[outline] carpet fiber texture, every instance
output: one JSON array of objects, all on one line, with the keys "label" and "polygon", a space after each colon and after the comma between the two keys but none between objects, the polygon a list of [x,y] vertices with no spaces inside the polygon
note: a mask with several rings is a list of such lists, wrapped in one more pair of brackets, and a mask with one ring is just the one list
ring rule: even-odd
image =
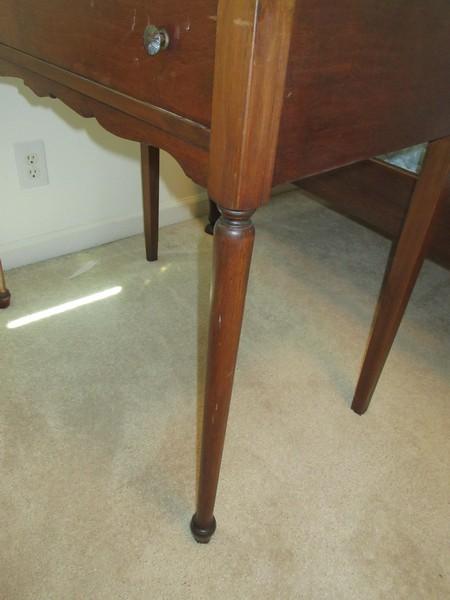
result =
[{"label": "carpet fiber texture", "polygon": [[[8,284],[14,297],[11,308],[0,313],[1,362],[0,459],[0,600],[295,599],[317,600],[446,599],[450,598],[450,435],[450,273],[426,262],[368,413],[360,418],[349,408],[390,246],[385,239],[331,212],[297,191],[279,197],[255,215],[257,239],[216,511],[218,530],[209,546],[196,545],[187,529],[194,507],[204,367],[212,242],[195,220],[161,230],[160,262],[146,263],[142,236],[8,272]],[[11,320],[121,285],[121,294],[15,329],[6,328]]]}]

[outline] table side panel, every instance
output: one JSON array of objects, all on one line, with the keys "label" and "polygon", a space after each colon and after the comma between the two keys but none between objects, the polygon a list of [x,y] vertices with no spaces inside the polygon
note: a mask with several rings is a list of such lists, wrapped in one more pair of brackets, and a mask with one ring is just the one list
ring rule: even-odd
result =
[{"label": "table side panel", "polygon": [[274,183],[290,181],[422,142],[450,135],[450,0],[339,0],[297,0]]}]

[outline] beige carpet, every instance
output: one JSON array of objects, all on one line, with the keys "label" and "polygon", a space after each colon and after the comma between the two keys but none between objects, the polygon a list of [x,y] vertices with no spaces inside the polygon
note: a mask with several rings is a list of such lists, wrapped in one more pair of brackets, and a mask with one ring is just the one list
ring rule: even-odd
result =
[{"label": "beige carpet", "polygon": [[[210,546],[198,546],[191,538],[188,525],[194,506],[198,419],[203,367],[211,243],[197,220],[161,230],[160,262],[145,263],[142,236],[7,273],[13,306],[0,314],[1,367],[0,456],[0,600],[289,599],[446,599],[450,597],[450,511],[449,460],[450,374],[449,273],[427,262],[367,416],[357,417],[349,406],[390,244],[379,236],[327,210],[295,191],[279,198],[256,215],[257,241],[216,513],[219,528]],[[17,329],[5,328],[10,320],[115,286],[124,287],[120,295]]]}]

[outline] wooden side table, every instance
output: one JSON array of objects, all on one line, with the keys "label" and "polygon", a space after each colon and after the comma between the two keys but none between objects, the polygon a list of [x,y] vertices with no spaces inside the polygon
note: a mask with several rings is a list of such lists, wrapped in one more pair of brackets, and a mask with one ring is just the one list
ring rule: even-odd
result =
[{"label": "wooden side table", "polygon": [[197,509],[190,526],[197,542],[208,542],[215,530],[214,508],[255,233],[251,215],[269,200],[272,185],[294,181],[421,142],[432,141],[397,250],[388,269],[366,359],[366,376],[358,384],[353,409],[364,412],[386,358],[421,263],[427,238],[450,168],[450,7],[448,0],[347,0],[343,3],[329,0],[159,0],[124,0],[120,2],[80,0],[69,5],[55,0],[3,0],[0,6],[0,74],[21,77],[37,94],[56,96],[83,116],[93,117],[115,134],[170,152],[197,183],[206,187],[222,213],[215,227],[212,295],[202,451]]}]

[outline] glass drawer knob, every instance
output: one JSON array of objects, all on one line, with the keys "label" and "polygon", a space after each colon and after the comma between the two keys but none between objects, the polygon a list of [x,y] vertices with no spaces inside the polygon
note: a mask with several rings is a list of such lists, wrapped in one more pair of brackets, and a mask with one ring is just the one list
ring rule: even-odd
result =
[{"label": "glass drawer knob", "polygon": [[160,53],[160,51],[168,48],[170,41],[168,33],[165,29],[160,29],[153,25],[150,25],[146,27],[144,34],[144,44],[147,51],[150,56],[154,56]]}]

